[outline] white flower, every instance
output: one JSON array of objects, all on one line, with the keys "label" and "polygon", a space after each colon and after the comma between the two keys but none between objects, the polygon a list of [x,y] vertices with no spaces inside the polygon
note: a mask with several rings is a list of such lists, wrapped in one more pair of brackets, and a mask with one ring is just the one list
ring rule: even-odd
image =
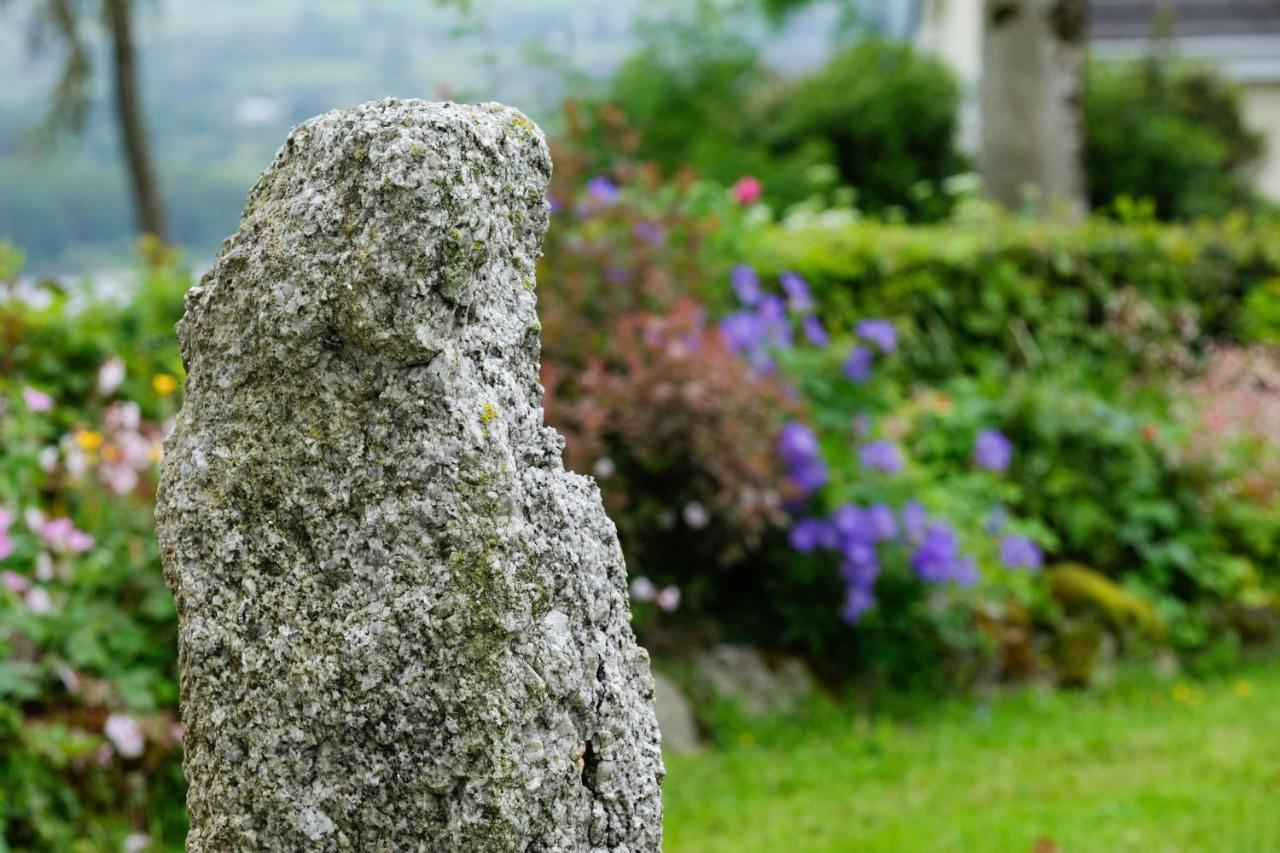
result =
[{"label": "white flower", "polygon": [[59,456],[59,451],[57,447],[52,445],[42,449],[38,455],[38,461],[43,471],[50,472],[56,467]]},{"label": "white flower", "polygon": [[682,511],[682,515],[685,522],[690,528],[697,530],[703,529],[709,524],[710,516],[707,510],[699,503],[695,501],[687,504]]},{"label": "white flower", "polygon": [[141,833],[132,833],[125,838],[123,850],[127,853],[140,853],[145,850],[151,845],[151,840],[148,835]]},{"label": "white flower", "polygon": [[119,357],[112,357],[100,366],[97,376],[97,387],[100,394],[104,396],[108,396],[118,389],[125,379],[125,365]]},{"label": "white flower", "polygon": [[112,714],[107,719],[104,725],[104,734],[123,758],[136,758],[143,753],[146,741],[136,720],[130,716],[123,714]]},{"label": "white flower", "polygon": [[608,457],[601,457],[595,463],[593,467],[593,473],[597,479],[604,480],[610,478],[616,471],[616,466],[612,459]]},{"label": "white flower", "polygon": [[656,593],[656,588],[652,581],[645,576],[638,576],[632,582],[630,586],[630,594],[633,599],[640,602],[648,602],[653,601]]},{"label": "white flower", "polygon": [[56,575],[54,559],[48,552],[43,550],[37,555],[36,562],[36,575],[37,579],[43,582],[47,582],[53,579]]},{"label": "white flower", "polygon": [[24,600],[26,606],[29,611],[38,615],[49,613],[53,608],[52,600],[47,590],[41,587],[32,587],[26,594]]}]

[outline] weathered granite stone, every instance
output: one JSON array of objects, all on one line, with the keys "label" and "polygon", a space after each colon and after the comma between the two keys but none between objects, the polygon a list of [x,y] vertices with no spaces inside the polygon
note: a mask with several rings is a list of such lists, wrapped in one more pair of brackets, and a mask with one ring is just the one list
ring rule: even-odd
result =
[{"label": "weathered granite stone", "polygon": [[242,224],[188,300],[179,331],[188,377],[185,405],[167,446],[156,523],[167,576],[178,606],[191,850],[652,851],[660,848],[662,767],[647,656],[631,634],[622,555],[594,484],[560,465],[561,439],[542,424],[533,270],[549,215],[544,193],[551,167],[543,137],[525,117],[505,107],[386,100],[320,116],[297,127],[249,196]]}]

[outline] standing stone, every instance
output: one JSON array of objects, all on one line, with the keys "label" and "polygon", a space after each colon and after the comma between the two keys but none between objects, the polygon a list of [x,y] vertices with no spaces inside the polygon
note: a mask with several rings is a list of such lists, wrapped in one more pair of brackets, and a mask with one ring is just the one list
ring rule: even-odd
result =
[{"label": "standing stone", "polygon": [[541,422],[534,272],[549,214],[544,194],[552,165],[540,131],[518,112],[501,106],[385,100],[315,118],[297,127],[250,195],[242,222],[209,273],[189,292],[179,332],[188,376],[186,403],[167,446],[156,520],[166,576],[178,606],[190,850],[652,851],[660,849],[662,767],[647,656],[631,634],[622,552],[593,482],[562,469],[560,437]]}]

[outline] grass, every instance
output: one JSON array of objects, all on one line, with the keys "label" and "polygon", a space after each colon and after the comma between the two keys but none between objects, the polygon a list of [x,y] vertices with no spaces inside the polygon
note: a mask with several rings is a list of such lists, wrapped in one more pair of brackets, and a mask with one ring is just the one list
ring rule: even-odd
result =
[{"label": "grass", "polygon": [[1280,851],[1280,668],[1272,667],[1202,684],[1131,682],[1104,692],[1080,693],[1025,690],[982,702],[947,701],[922,713],[880,718],[832,707],[810,710],[804,719],[763,721],[730,728],[731,745],[667,759],[665,849],[670,853],[685,851],[1062,851]]}]

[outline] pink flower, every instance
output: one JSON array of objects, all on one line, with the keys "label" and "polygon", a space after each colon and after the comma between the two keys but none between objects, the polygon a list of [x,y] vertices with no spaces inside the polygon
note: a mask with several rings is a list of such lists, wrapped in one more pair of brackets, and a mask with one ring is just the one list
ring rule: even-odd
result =
[{"label": "pink flower", "polygon": [[675,586],[667,586],[657,592],[654,599],[655,602],[659,608],[666,612],[672,612],[678,608],[681,594],[679,588]]},{"label": "pink flower", "polygon": [[151,840],[148,835],[141,833],[132,833],[125,838],[124,845],[124,849],[125,853],[141,853],[147,849],[151,844]]},{"label": "pink flower", "polygon": [[762,194],[762,183],[756,178],[752,176],[744,176],[737,181],[731,189],[731,195],[735,202],[741,205],[749,205],[759,200]]},{"label": "pink flower", "polygon": [[109,716],[104,725],[104,734],[121,756],[125,758],[136,758],[143,753],[145,746],[145,740],[138,722],[129,715],[116,713]]},{"label": "pink flower", "polygon": [[74,529],[68,535],[66,541],[66,546],[69,551],[74,554],[82,553],[92,548],[95,543],[94,537],[86,532]]},{"label": "pink flower", "polygon": [[74,527],[73,523],[67,516],[58,518],[42,520],[39,524],[37,532],[50,546],[60,546]]},{"label": "pink flower", "polygon": [[29,409],[34,412],[45,412],[51,409],[54,403],[53,398],[47,394],[31,387],[27,387],[22,390],[22,395],[24,402]]},{"label": "pink flower", "polygon": [[12,571],[0,572],[0,585],[14,593],[20,594],[26,591],[30,586],[30,582],[27,578]]},{"label": "pink flower", "polygon": [[37,532],[51,548],[60,548],[76,554],[89,550],[95,544],[92,536],[75,528],[73,522],[67,516],[40,521]]},{"label": "pink flower", "polygon": [[24,602],[28,610],[33,614],[42,615],[51,612],[53,608],[52,600],[48,592],[43,587],[33,587],[26,594]]}]

